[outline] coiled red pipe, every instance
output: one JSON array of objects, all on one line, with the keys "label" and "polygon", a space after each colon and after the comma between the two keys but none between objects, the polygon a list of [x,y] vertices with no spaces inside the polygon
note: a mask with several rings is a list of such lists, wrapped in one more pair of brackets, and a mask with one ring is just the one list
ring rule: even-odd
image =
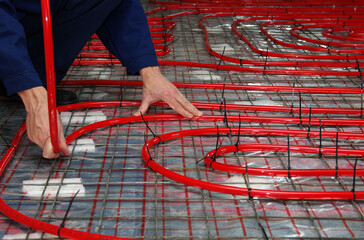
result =
[{"label": "coiled red pipe", "polygon": [[[195,179],[176,173],[156,163],[151,157],[148,150],[153,146],[165,141],[188,136],[196,136],[217,134],[217,129],[194,129],[192,130],[187,130],[160,135],[151,139],[144,145],[142,153],[144,161],[150,168],[166,177],[183,184],[203,189],[227,194],[242,195],[261,198],[299,200],[337,200],[360,199],[364,199],[364,191],[356,191],[355,194],[350,191],[327,191],[323,192],[313,191],[284,191],[270,190],[252,189],[235,187],[213,183],[208,182]],[[283,150],[288,146],[279,146],[269,145],[264,147],[264,145],[259,145],[261,150],[265,148],[272,150]],[[318,152],[318,148],[294,146],[294,150],[306,148],[312,152]],[[325,152],[335,152],[336,149],[331,149],[325,148]],[[230,129],[221,129],[221,133],[229,133]],[[232,151],[229,147],[223,149]],[[363,156],[364,152],[357,154]],[[239,151],[243,148],[240,144]],[[235,146],[229,146],[233,148],[236,150]],[[256,146],[253,150],[259,148]],[[346,150],[340,149],[341,152]],[[354,156],[357,153],[353,153]]]}]

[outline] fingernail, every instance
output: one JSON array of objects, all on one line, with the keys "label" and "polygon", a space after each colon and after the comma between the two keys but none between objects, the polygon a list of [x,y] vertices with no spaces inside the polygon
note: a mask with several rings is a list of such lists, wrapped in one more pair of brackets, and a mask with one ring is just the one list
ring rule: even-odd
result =
[{"label": "fingernail", "polygon": [[198,115],[199,117],[203,115],[204,114],[200,111],[198,111]]}]

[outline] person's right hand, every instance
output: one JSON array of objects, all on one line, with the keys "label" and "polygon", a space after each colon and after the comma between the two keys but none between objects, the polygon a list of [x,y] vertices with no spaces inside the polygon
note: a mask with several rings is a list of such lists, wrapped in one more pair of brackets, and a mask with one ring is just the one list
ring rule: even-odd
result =
[{"label": "person's right hand", "polygon": [[[54,152],[51,142],[50,135],[49,118],[48,111],[47,90],[43,87],[37,87],[28,89],[17,93],[21,98],[25,106],[27,113],[26,121],[27,133],[29,139],[43,149],[43,158],[56,158],[60,156],[60,153]],[[60,151],[66,155],[70,154],[68,149],[66,143],[63,131],[63,127],[58,112],[57,113],[58,137]]]}]

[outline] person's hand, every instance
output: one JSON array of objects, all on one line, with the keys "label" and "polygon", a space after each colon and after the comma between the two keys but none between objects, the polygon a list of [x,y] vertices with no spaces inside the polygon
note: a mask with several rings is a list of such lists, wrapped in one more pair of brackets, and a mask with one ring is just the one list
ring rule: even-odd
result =
[{"label": "person's hand", "polygon": [[199,117],[203,115],[203,113],[193,106],[179,90],[167,79],[161,74],[159,67],[147,67],[140,70],[140,74],[142,78],[143,82],[143,88],[142,103],[137,111],[133,116],[140,116],[140,112],[144,115],[148,109],[150,105],[156,102],[161,100],[165,102],[173,109],[180,114],[187,118],[191,118],[195,116]]},{"label": "person's hand", "polygon": [[[43,149],[43,158],[55,158],[59,157],[60,153],[55,153],[52,146],[50,136],[50,132],[48,111],[47,90],[43,87],[37,87],[22,91],[17,93],[21,97],[26,109],[27,113],[26,121],[27,133],[29,139]],[[69,152],[67,147],[63,131],[63,127],[58,113],[57,111],[58,138],[60,151],[68,156]]]}]

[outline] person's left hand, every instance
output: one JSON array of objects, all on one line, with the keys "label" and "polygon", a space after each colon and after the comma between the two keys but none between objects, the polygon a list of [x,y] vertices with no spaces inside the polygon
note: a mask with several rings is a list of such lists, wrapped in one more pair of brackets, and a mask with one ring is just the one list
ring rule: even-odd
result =
[{"label": "person's left hand", "polygon": [[191,118],[195,116],[199,117],[203,115],[203,113],[193,106],[179,90],[167,79],[161,74],[159,67],[147,67],[140,70],[140,74],[142,78],[143,82],[143,91],[142,102],[138,110],[133,116],[140,116],[140,112],[144,115],[148,109],[150,105],[156,102],[161,100],[165,102],[173,109],[180,114],[187,118]]}]

